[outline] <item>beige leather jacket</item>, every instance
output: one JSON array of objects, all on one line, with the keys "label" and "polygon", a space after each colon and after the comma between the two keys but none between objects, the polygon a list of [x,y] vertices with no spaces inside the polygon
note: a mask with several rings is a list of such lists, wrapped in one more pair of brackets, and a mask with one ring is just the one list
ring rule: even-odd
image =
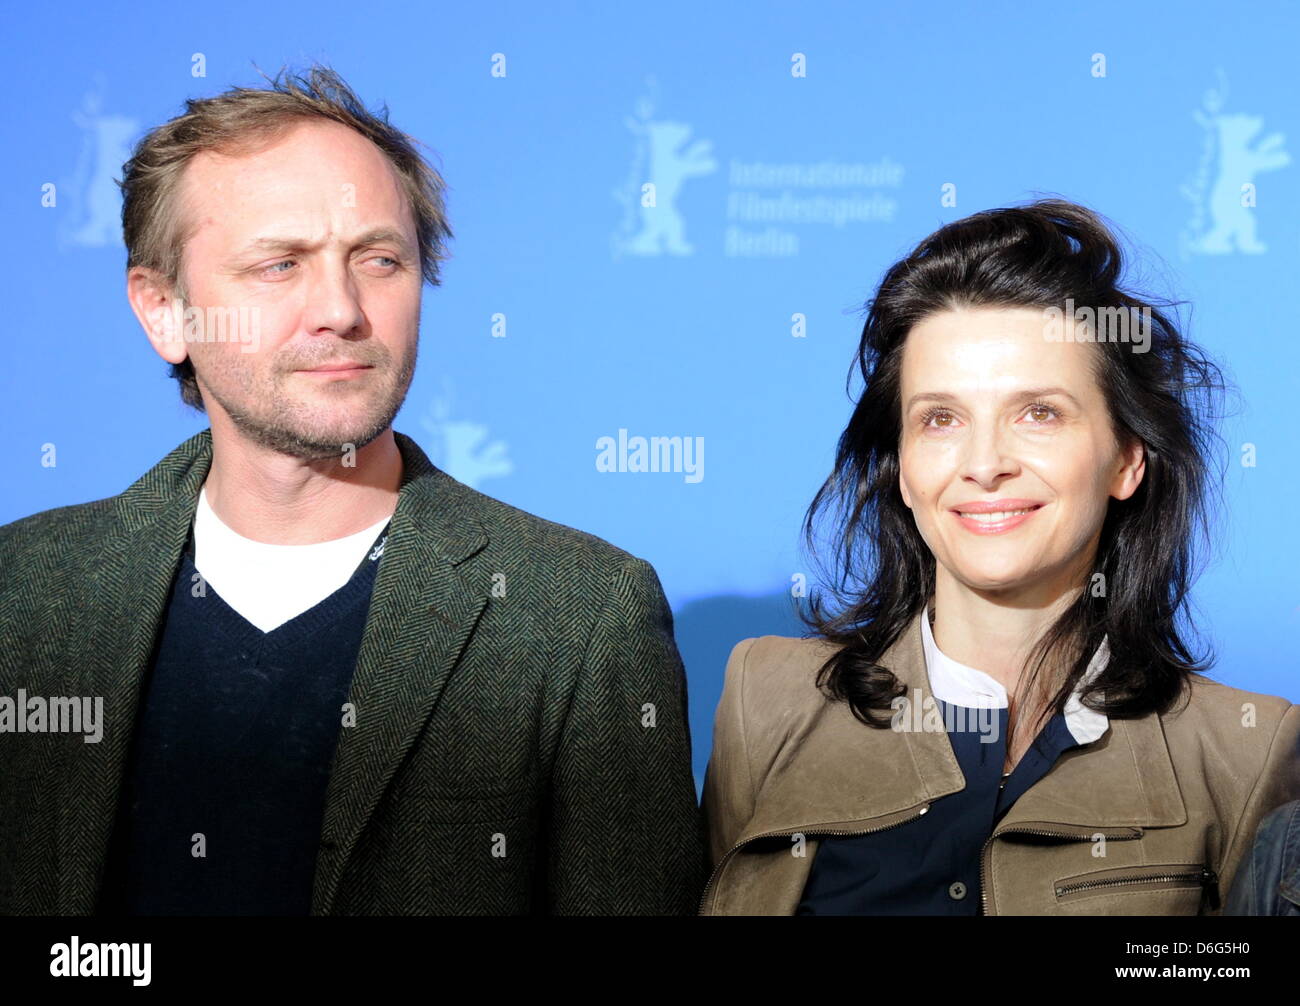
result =
[{"label": "beige leather jacket", "polygon": [[[1020,797],[997,825],[981,851],[981,911],[991,915],[1216,915],[1264,813],[1300,796],[1300,708],[1283,698],[1242,691],[1197,676],[1189,701],[1167,714],[1112,722],[1098,741],[1065,752],[1046,775]],[[817,669],[834,647],[825,641],[768,636],[739,642],[728,661],[702,797],[713,869],[700,906],[702,915],[793,915],[822,835],[864,834],[904,823],[926,812],[934,800],[964,788],[964,780],[945,731],[876,729],[858,722],[846,703],[829,701],[813,684]],[[930,695],[918,617],[881,659],[909,689]]]}]

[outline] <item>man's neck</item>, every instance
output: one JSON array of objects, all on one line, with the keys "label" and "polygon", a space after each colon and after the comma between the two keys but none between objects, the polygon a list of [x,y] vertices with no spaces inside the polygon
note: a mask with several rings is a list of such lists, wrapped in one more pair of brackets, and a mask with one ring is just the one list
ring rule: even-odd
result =
[{"label": "man's neck", "polygon": [[203,487],[210,507],[223,523],[242,536],[267,544],[305,545],[338,539],[361,531],[392,515],[396,507],[403,468],[401,455],[391,427],[348,459],[342,457],[311,461],[291,457],[251,444],[237,434],[220,435],[214,424],[212,463]]}]

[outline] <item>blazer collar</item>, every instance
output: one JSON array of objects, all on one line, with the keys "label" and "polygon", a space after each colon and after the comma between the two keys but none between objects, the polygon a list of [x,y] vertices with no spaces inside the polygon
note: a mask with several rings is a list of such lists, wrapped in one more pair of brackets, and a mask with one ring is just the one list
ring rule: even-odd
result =
[{"label": "blazer collar", "polygon": [[[447,561],[457,563],[482,547],[487,540],[476,518],[481,505],[481,496],[433,465],[415,441],[396,430],[393,435],[404,463],[394,521],[403,516],[412,528],[431,537],[437,552]],[[206,428],[181,444],[115,499],[115,521],[119,537],[145,530],[181,530],[187,536],[212,459],[211,430]]]},{"label": "blazer collar", "polygon": [[[348,858],[387,784],[427,718],[487,602],[487,579],[468,574],[464,563],[488,543],[481,496],[434,466],[411,438],[394,433],[404,463],[398,502],[372,594],[368,617],[348,699],[356,710],[356,725],[341,729],[328,785],[312,905],[314,915],[329,910]],[[110,529],[102,542],[87,595],[97,603],[85,660],[72,672],[79,694],[104,695],[106,732],[103,740],[72,761],[59,813],[60,913],[85,914],[93,910],[98,877],[107,850],[143,685],[202,485],[211,464],[211,431],[206,429],[180,445],[116,499]]]},{"label": "blazer collar", "polygon": [[[738,838],[738,844],[767,835],[827,832],[865,832],[907,820],[928,803],[964,788],[965,781],[945,731],[898,731],[868,727],[855,719],[845,703],[827,701],[820,693],[807,699],[814,709],[803,728],[792,732],[760,785],[754,815]],[[1152,714],[1135,719],[1110,721],[1110,728],[1100,739],[1065,752],[1045,777],[1023,794],[1000,821],[994,834],[1023,828],[1070,831],[1176,826],[1188,820],[1158,715]],[[919,613],[879,661],[893,671],[913,701],[932,694],[922,648],[922,633]]]}]

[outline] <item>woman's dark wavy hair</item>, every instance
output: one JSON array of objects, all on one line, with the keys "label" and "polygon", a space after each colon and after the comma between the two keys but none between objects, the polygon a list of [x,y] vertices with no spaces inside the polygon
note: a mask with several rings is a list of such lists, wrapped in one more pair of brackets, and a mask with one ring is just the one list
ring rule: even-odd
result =
[{"label": "woman's dark wavy hair", "polygon": [[[1197,660],[1180,631],[1191,583],[1199,572],[1201,545],[1208,545],[1219,484],[1209,466],[1218,398],[1226,388],[1219,366],[1180,334],[1168,310],[1179,302],[1145,300],[1121,286],[1124,265],[1119,244],[1101,216],[1077,204],[1054,198],[975,214],[938,229],[887,271],[867,310],[855,364],[865,384],[837,448],[833,471],[814,498],[803,523],[804,540],[822,574],[823,588],[813,591],[801,616],[816,635],[841,645],[819,670],[816,683],[833,699],[847,701],[858,719],[874,727],[888,726],[889,716],[879,716],[906,688],[878,661],[933,596],[936,563],[899,491],[900,377],[903,345],[911,328],[928,315],[960,307],[1064,308],[1066,299],[1091,307],[1151,308],[1149,351],[1134,353],[1131,343],[1097,341],[1095,370],[1120,444],[1136,436],[1146,447],[1146,470],[1140,486],[1128,500],[1110,499],[1090,583],[1035,644],[1026,663],[1029,687],[1045,665],[1070,668],[1052,697],[1051,710],[1060,713],[1104,636],[1111,654],[1107,667],[1080,696],[1085,705],[1118,719],[1169,711],[1192,676],[1213,665],[1213,655]],[[817,529],[829,522],[828,562],[819,558]],[[1102,582],[1105,596],[1087,587]]]}]

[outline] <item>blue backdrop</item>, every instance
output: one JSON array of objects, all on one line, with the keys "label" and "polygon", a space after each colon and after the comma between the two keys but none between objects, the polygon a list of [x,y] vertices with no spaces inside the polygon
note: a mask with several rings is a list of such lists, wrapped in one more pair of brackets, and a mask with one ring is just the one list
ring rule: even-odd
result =
[{"label": "blue backdrop", "polygon": [[[1225,683],[1298,699],[1300,531],[1287,502],[1298,486],[1296,280],[1300,263],[1300,116],[1294,55],[1300,20],[1295,3],[1154,5],[1091,3],[1076,12],[1030,4],[756,3],[361,5],[324,1],[309,5],[136,3],[96,11],[7,5],[4,53],[14,91],[4,103],[0,196],[12,241],[1,251],[10,315],[0,408],[0,520],[118,493],[205,421],[187,409],[126,305],[116,176],[140,133],[179,112],[183,99],[260,81],[256,68],[327,61],[367,100],[438,152],[456,236],[440,290],[425,289],[420,366],[397,426],[456,477],[524,510],[595,533],[654,563],[672,605],[689,677],[697,780],[703,775],[726,654],[744,636],[801,632],[788,602],[794,576],[810,572],[798,548],[799,518],[830,466],[835,441],[851,409],[843,380],[861,328],[860,307],[888,265],[941,223],[1050,192],[1098,208],[1138,244],[1148,285],[1193,304],[1188,332],[1225,363],[1242,392],[1242,409],[1222,431],[1232,452],[1219,556],[1195,592]],[[703,438],[700,472],[601,473],[596,442],[625,435]],[[643,182],[655,182],[658,213],[642,214]],[[57,445],[57,468],[40,465],[45,443]]]}]

